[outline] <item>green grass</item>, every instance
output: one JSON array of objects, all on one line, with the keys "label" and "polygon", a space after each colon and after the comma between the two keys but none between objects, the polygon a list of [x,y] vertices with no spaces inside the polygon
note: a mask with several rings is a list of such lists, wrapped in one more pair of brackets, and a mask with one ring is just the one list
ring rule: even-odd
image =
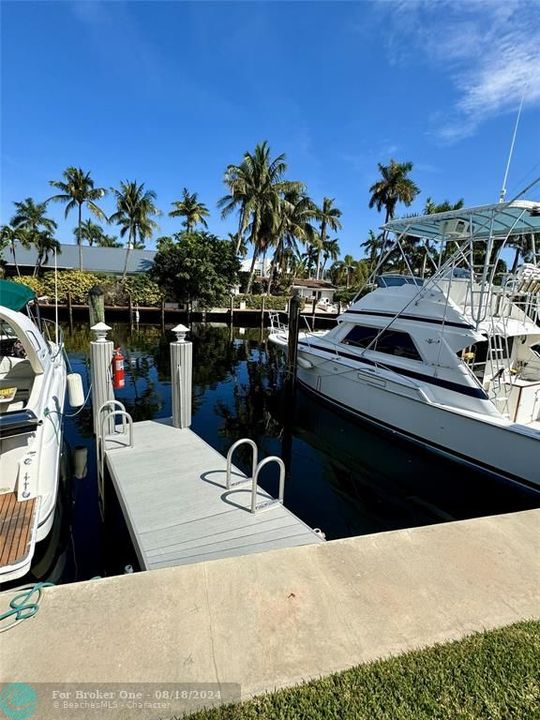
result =
[{"label": "green grass", "polygon": [[271,693],[243,703],[200,711],[190,716],[190,720],[249,720],[253,719],[322,720],[346,719],[369,720],[540,720],[540,621],[525,621],[503,628],[476,634],[459,641],[432,647],[364,665],[292,688]]}]

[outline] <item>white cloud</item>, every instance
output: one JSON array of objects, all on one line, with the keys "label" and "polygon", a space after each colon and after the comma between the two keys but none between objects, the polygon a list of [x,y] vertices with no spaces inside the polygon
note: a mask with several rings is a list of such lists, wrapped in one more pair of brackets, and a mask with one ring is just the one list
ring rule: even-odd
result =
[{"label": "white cloud", "polygon": [[395,62],[397,52],[400,61],[420,52],[430,64],[449,76],[455,88],[457,99],[449,108],[443,120],[437,119],[435,132],[442,140],[451,142],[474,133],[478,126],[490,117],[516,109],[524,95],[524,107],[540,104],[540,0],[438,0],[400,0],[394,3],[381,3],[383,11],[389,23],[389,47],[391,61]]}]

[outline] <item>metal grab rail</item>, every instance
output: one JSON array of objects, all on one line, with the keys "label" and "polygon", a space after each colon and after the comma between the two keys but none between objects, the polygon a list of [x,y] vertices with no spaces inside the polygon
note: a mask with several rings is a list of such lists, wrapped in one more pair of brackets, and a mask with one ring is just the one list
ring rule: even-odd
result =
[{"label": "metal grab rail", "polygon": [[[276,456],[271,456],[264,459],[258,464],[252,479],[251,508],[251,513],[255,513],[259,510],[268,508],[277,504],[278,503],[283,504],[284,495],[285,473],[285,465],[282,459]],[[263,467],[272,462],[277,463],[280,469],[279,480],[279,488],[277,500],[271,499],[263,502],[257,505],[258,475]]]},{"label": "metal grab rail", "polygon": [[[99,492],[104,504],[104,473],[106,436],[104,433],[105,423],[115,417],[122,416],[122,432],[116,434],[126,436],[125,429],[128,426],[128,437],[129,443],[125,447],[133,448],[133,421],[130,414],[124,409],[109,410],[101,419],[99,428],[100,432],[96,440],[96,445],[98,468],[98,482]],[[105,403],[100,409],[100,413],[109,404],[119,403],[117,401],[112,400]]]},{"label": "metal grab rail", "polygon": [[[98,411],[98,418],[102,419],[101,418],[103,411],[107,408],[111,407],[114,409],[118,409],[122,411],[127,414],[126,409],[124,404],[118,400],[114,399],[109,400],[102,404]],[[126,419],[124,416],[122,419],[122,432],[125,433],[126,431]],[[107,419],[111,419],[110,417]]]},{"label": "metal grab rail", "polygon": [[[257,471],[258,461],[258,449],[256,443],[252,440],[248,438],[244,438],[235,442],[229,449],[227,454],[226,477],[226,487],[229,489],[234,486],[254,479]],[[237,448],[245,444],[249,444],[252,448],[252,473],[251,478],[244,478],[233,483],[231,480],[232,468],[232,458],[234,453]]]},{"label": "metal grab rail", "polygon": [[129,447],[133,447],[133,421],[131,415],[124,409],[119,409],[115,410],[111,410],[101,419],[100,432],[100,440],[104,446],[106,436],[104,434],[105,423],[114,417],[119,416],[123,417],[122,426],[122,433],[116,433],[116,429],[114,432],[119,435],[125,435],[124,429],[126,426],[126,420],[129,431],[128,437],[129,439]]}]

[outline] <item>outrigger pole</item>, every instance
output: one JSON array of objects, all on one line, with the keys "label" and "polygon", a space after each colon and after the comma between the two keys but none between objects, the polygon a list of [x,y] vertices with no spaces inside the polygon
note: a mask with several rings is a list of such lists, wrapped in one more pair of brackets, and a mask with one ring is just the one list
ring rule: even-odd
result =
[{"label": "outrigger pole", "polygon": [[505,171],[501,189],[499,199],[499,203],[504,203],[507,191],[506,185],[513,153],[520,119],[525,95],[525,90],[522,95],[517,115],[512,138],[510,149]]}]

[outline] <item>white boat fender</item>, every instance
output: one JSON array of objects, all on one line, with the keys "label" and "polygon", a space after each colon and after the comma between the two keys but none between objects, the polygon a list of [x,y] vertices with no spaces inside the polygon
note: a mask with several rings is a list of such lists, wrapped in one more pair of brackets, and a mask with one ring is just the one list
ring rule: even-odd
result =
[{"label": "white boat fender", "polygon": [[305,369],[309,369],[313,367],[313,363],[305,358],[300,356],[298,356],[297,361],[299,366]]},{"label": "white boat fender", "polygon": [[77,373],[69,373],[67,376],[67,381],[68,397],[70,406],[75,408],[82,407],[85,403],[85,396],[83,388],[81,375]]}]

